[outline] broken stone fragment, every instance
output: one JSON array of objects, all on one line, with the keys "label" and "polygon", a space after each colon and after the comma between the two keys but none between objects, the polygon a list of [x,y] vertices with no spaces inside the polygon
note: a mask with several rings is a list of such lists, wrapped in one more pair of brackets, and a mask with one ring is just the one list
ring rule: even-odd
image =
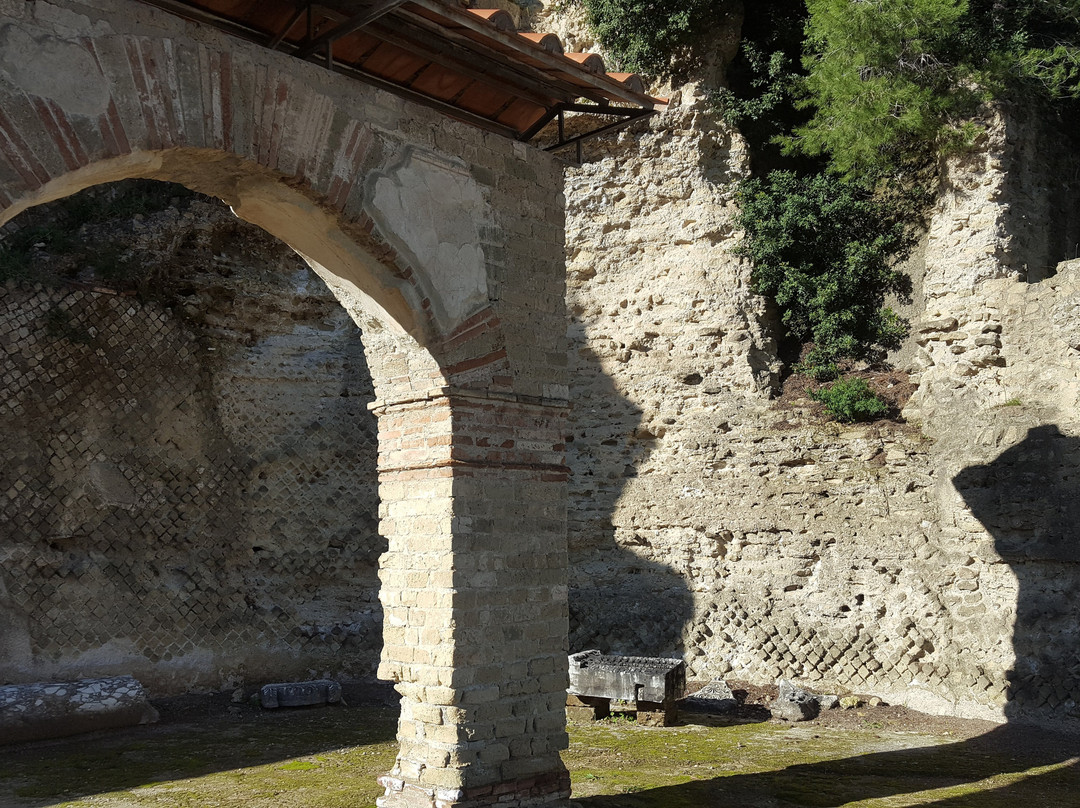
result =
[{"label": "broken stone fragment", "polygon": [[820,710],[828,710],[837,708],[840,703],[840,698],[835,695],[819,695],[817,698]]},{"label": "broken stone fragment", "polygon": [[681,708],[689,712],[712,714],[726,714],[734,712],[739,705],[730,687],[722,680],[715,680],[710,682],[698,691],[680,702]]},{"label": "broken stone fragment", "polygon": [[797,686],[787,680],[780,680],[778,697],[770,706],[773,717],[793,722],[811,720],[818,716],[820,708],[818,697],[814,694]]},{"label": "broken stone fragment", "polygon": [[9,685],[0,687],[0,744],[62,737],[87,732],[154,722],[158,720],[158,712],[149,704],[141,684],[130,675],[68,682]]},{"label": "broken stone fragment", "polygon": [[263,708],[271,709],[281,707],[317,706],[342,702],[342,694],[340,684],[331,680],[315,680],[304,682],[267,684],[260,689],[260,701]]}]

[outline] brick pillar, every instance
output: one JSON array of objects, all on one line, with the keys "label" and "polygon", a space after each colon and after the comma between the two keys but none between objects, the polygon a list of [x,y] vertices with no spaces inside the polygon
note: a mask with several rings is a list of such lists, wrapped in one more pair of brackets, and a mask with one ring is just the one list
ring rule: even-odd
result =
[{"label": "brick pillar", "polygon": [[390,545],[381,562],[384,645],[379,677],[393,680],[402,698],[398,734],[400,748],[394,772],[380,779],[387,791],[377,804],[389,808],[566,806],[570,781],[558,753],[566,747],[567,625],[566,473],[563,441],[565,402],[442,388],[423,399],[372,405],[379,419],[381,528]]}]

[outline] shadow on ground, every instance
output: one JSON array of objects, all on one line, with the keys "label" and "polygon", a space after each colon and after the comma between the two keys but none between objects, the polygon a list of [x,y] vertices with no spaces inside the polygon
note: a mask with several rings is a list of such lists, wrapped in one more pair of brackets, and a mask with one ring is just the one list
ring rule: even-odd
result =
[{"label": "shadow on ground", "polygon": [[[397,747],[395,739],[397,708],[392,692],[365,692],[352,698],[366,706],[266,710],[250,705],[230,705],[227,698],[194,698],[161,702],[162,720],[159,724],[0,748],[0,805],[4,808],[42,808],[59,804],[207,806],[257,805],[350,806],[370,804],[382,793],[374,778],[392,766]],[[301,801],[291,801],[290,791],[309,792]]]},{"label": "shadow on ground", "polygon": [[[937,806],[941,808],[1048,808],[1080,805],[1080,736],[1056,734],[1031,728],[1007,725],[967,741],[845,757],[748,773],[737,773],[651,789],[626,788],[630,793],[575,798],[575,808],[793,808],[837,808],[841,806]],[[738,754],[733,761],[716,760],[714,770],[755,764]],[[812,757],[818,735],[812,735],[801,752]],[[779,731],[775,743],[781,747],[787,739]],[[820,741],[819,753],[826,751],[828,744]]]}]

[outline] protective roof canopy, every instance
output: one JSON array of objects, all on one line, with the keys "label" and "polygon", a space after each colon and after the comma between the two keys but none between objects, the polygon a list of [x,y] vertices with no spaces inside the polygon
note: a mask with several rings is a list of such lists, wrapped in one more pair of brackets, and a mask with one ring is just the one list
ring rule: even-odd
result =
[{"label": "protective roof canopy", "polygon": [[[665,107],[665,99],[650,98],[637,74],[607,72],[601,56],[584,53],[564,53],[560,39],[552,34],[518,33],[507,11],[468,8],[459,0],[329,0],[317,3],[306,0],[142,0],[181,16],[210,24],[236,35],[348,74],[482,128],[527,142],[554,119],[560,120],[555,148],[621,127]],[[568,140],[563,135],[562,116],[566,112],[588,112],[615,117],[615,121]]]}]

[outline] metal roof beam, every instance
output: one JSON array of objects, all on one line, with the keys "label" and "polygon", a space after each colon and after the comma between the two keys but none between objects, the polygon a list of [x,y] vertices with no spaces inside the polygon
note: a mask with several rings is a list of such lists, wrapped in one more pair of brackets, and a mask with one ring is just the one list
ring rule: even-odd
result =
[{"label": "metal roof beam", "polygon": [[304,5],[302,3],[286,26],[265,45],[271,49],[276,49],[296,24],[306,15],[311,14],[311,3]]},{"label": "metal roof beam", "polygon": [[477,62],[475,54],[467,51],[443,37],[432,34],[420,27],[395,17],[394,28],[401,30],[401,34],[396,33],[389,25],[377,24],[364,33],[393,45],[415,52],[418,44],[424,49],[420,54],[434,62],[465,76],[505,91],[505,86],[500,86],[500,82],[507,83],[516,88],[508,94],[517,95],[542,107],[549,107],[553,100],[572,100],[575,96],[565,92],[560,94],[557,90],[508,67],[503,62],[488,63],[481,67],[472,66]]},{"label": "metal roof beam", "polygon": [[620,130],[638,121],[657,114],[655,110],[638,109],[633,111],[633,115],[624,119],[588,132],[559,142],[543,148],[547,151],[552,151],[575,144],[579,145],[587,140]]},{"label": "metal roof beam", "polygon": [[333,41],[356,31],[371,23],[402,5],[406,0],[377,0],[368,8],[347,19],[334,28],[316,37],[311,41],[300,47],[293,55],[304,60],[324,46],[329,47]]}]

